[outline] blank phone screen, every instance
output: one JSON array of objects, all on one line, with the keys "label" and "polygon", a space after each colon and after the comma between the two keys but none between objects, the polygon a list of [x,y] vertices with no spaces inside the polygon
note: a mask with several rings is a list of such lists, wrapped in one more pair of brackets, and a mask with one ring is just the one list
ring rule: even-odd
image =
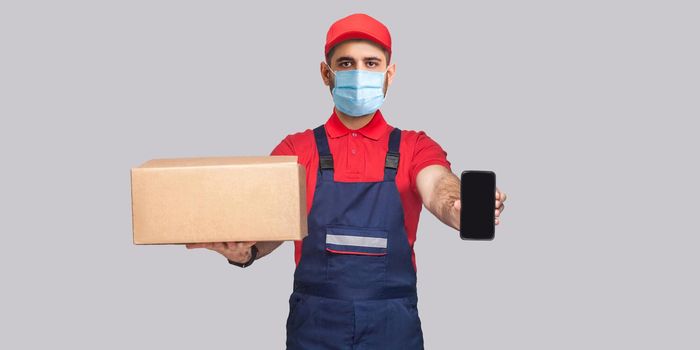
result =
[{"label": "blank phone screen", "polygon": [[462,239],[488,240],[493,239],[495,234],[495,173],[488,171],[481,171],[473,170],[471,171],[464,171],[461,176],[461,205],[460,228],[460,235]]}]

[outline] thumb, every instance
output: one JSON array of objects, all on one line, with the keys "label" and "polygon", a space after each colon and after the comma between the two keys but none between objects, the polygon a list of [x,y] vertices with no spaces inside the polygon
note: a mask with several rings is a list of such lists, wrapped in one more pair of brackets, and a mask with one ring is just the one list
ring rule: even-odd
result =
[{"label": "thumb", "polygon": [[248,248],[249,248],[256,244],[258,242],[252,241],[249,241],[245,242],[241,242],[243,247]]},{"label": "thumb", "polygon": [[461,200],[456,200],[453,205],[453,207],[457,210],[461,210]]}]

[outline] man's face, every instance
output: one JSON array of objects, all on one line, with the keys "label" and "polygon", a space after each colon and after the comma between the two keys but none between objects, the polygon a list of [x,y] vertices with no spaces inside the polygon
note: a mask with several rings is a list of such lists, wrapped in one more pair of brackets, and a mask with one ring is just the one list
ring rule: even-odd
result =
[{"label": "man's face", "polygon": [[[383,49],[378,45],[372,42],[364,40],[350,40],[338,44],[334,49],[328,63],[333,71],[352,70],[364,70],[380,72],[386,71],[386,79],[384,85],[384,95],[393,79],[395,68],[394,64],[388,65],[387,58]],[[321,74],[325,85],[332,91],[334,83],[333,73],[328,68],[325,62],[321,62]]]}]

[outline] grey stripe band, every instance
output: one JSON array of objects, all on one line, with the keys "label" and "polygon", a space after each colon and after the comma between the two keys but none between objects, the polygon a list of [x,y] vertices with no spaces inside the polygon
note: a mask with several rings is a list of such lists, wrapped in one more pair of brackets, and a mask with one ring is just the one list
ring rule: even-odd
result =
[{"label": "grey stripe band", "polygon": [[341,245],[359,246],[364,247],[383,248],[387,247],[387,238],[366,237],[358,236],[342,235],[326,234],[326,243]]}]

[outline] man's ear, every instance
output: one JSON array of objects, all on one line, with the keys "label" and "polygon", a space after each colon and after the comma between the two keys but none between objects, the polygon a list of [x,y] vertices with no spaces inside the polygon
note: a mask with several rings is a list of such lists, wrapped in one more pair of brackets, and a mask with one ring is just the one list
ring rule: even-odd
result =
[{"label": "man's ear", "polygon": [[393,80],[396,70],[395,64],[391,64],[388,68],[386,73],[387,79],[387,88],[390,86]]},{"label": "man's ear", "polygon": [[326,61],[322,61],[320,64],[320,71],[322,79],[324,83],[324,85],[329,86],[331,82],[331,75],[333,74],[330,70],[328,66],[325,62]]}]

